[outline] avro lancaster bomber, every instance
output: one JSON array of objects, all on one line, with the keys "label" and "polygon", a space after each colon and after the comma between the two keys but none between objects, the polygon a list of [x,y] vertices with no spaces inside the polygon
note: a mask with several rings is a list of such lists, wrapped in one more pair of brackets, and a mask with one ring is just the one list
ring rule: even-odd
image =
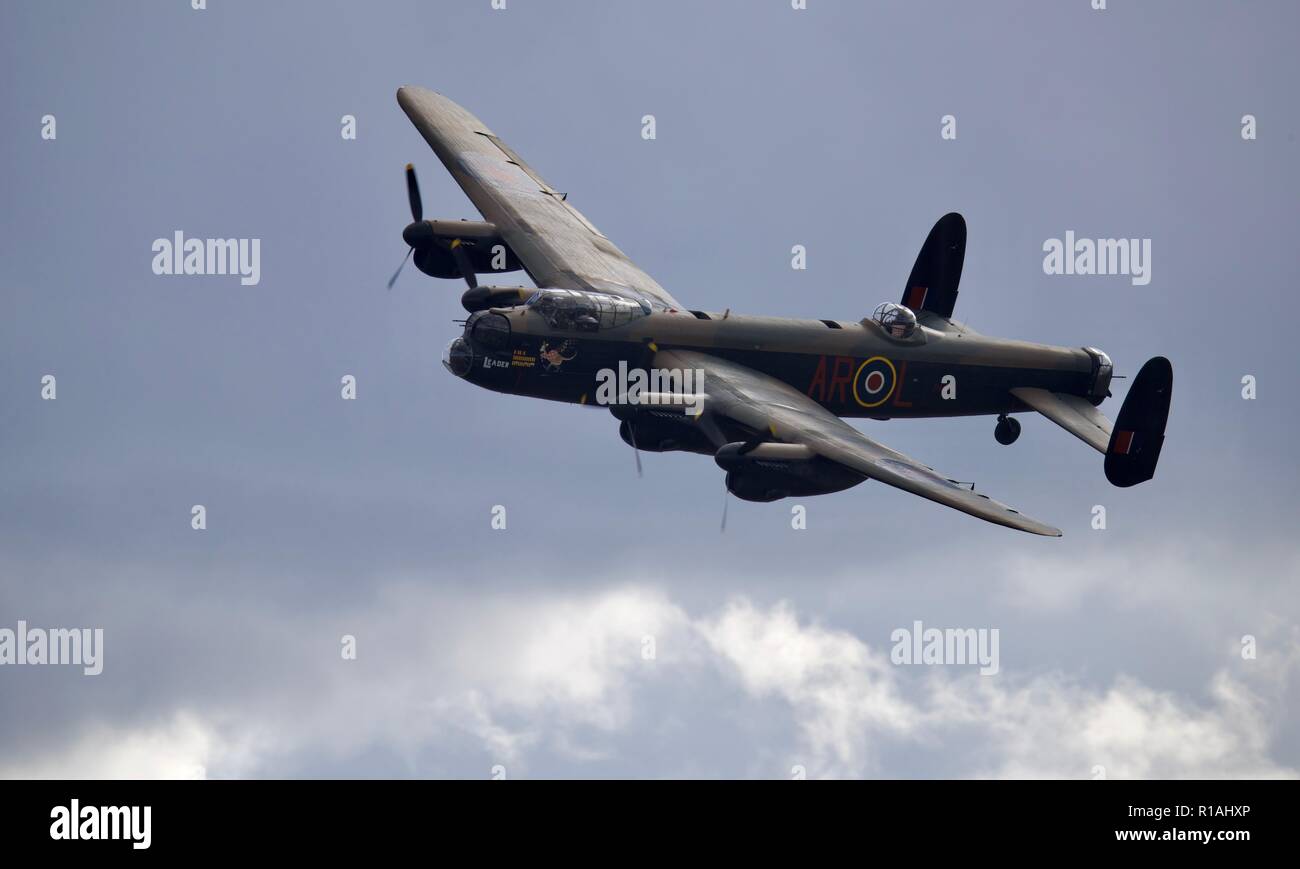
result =
[{"label": "avro lancaster bomber", "polygon": [[[883,304],[862,321],[797,320],[688,309],[641,269],[475,116],[442,95],[417,87],[402,87],[397,101],[484,218],[480,220],[425,220],[414,169],[408,165],[406,178],[413,221],[402,232],[418,270],[434,277],[466,280],[462,304],[471,313],[443,360],[452,374],[482,387],[506,393],[610,408],[626,442],[638,450],[695,452],[715,456],[731,493],[744,500],[765,501],[843,491],[870,478],[1000,525],[1051,537],[1061,532],[866,436],[842,419],[995,415],[997,442],[1011,445],[1021,432],[1015,413],[1038,412],[1103,454],[1106,477],[1122,488],[1151,479],[1161,450],[1172,388],[1172,366],[1164,357],[1151,358],[1134,378],[1114,424],[1097,409],[1109,395],[1114,366],[1106,353],[1091,347],[1058,347],[980,335],[953,318],[966,245],[966,222],[955,212],[940,219],[926,238],[898,302]],[[534,287],[480,286],[476,276],[521,270]],[[650,372],[630,390],[628,372]]]}]

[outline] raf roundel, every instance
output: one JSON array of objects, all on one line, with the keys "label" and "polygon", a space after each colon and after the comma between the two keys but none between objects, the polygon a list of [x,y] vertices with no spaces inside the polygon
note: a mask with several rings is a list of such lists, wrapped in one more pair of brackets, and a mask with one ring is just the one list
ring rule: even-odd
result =
[{"label": "raf roundel", "polygon": [[870,408],[882,405],[891,396],[896,384],[896,371],[891,361],[881,355],[865,360],[859,368],[854,379],[853,386],[854,398],[861,407]]}]

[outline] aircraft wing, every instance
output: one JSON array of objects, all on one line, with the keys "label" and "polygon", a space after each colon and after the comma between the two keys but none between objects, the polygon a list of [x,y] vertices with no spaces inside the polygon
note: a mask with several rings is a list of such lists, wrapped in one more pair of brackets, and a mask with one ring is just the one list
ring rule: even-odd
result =
[{"label": "aircraft wing", "polygon": [[780,442],[802,444],[820,456],[879,481],[996,524],[1044,536],[1061,536],[1060,530],[1033,519],[962,484],[958,484],[908,456],[881,445],[788,385],[747,367],[703,353],[666,349],[655,355],[656,367],[704,370],[704,415],[719,414],[757,432],[765,432]]},{"label": "aircraft wing", "polygon": [[406,86],[396,92],[399,104],[485,219],[491,222],[539,287],[591,290],[632,298],[643,298],[673,308],[681,307],[663,287],[633,263],[559,192],[550,186],[480,120],[447,97],[423,88]]}]

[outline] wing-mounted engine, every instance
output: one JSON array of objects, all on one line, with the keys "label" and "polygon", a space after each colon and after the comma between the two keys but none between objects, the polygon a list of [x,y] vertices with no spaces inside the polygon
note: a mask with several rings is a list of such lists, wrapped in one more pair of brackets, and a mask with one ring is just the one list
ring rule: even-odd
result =
[{"label": "wing-mounted engine", "polygon": [[672,396],[651,396],[650,400],[640,404],[612,404],[609,409],[614,417],[620,420],[619,435],[633,449],[657,452],[686,451],[713,456],[716,447],[707,430],[691,415],[689,405],[671,403]]},{"label": "wing-mounted engine", "polygon": [[867,479],[864,475],[817,455],[805,445],[770,442],[755,444],[738,442],[724,445],[715,455],[715,462],[727,472],[726,488],[738,498],[749,501],[768,502],[787,497],[816,495],[842,491],[858,484]]},{"label": "wing-mounted engine", "polygon": [[463,307],[471,313],[492,308],[506,308],[525,304],[538,289],[531,287],[512,287],[478,286],[466,290],[461,299]]},{"label": "wing-mounted engine", "polygon": [[[477,287],[477,275],[515,271],[522,268],[522,263],[507,244],[496,226],[492,222],[464,220],[424,220],[422,202],[414,168],[409,163],[406,168],[406,179],[412,222],[404,228],[402,235],[408,246],[407,258],[413,259],[418,269],[428,275],[445,279],[463,278],[472,290]],[[405,258],[388,283],[389,290],[396,281],[405,263]]]},{"label": "wing-mounted engine", "polygon": [[641,411],[620,423],[619,434],[625,442],[636,449],[657,452],[683,451],[711,455],[715,452],[712,442],[698,427],[676,415],[663,414],[652,411]]},{"label": "wing-mounted engine", "polygon": [[522,267],[517,257],[505,242],[494,224],[483,221],[459,220],[429,220],[410,224],[403,232],[403,239],[415,250],[414,261],[417,268],[430,276],[447,279],[465,278],[463,263],[473,275],[517,271]]}]

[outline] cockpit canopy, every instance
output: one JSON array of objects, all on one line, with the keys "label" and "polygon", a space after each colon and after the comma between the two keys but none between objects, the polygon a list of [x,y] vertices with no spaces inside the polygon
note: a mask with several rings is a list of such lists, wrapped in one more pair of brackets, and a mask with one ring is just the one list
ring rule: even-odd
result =
[{"label": "cockpit canopy", "polygon": [[527,309],[540,313],[553,329],[592,332],[621,326],[652,312],[649,303],[603,293],[562,289],[542,289],[533,294],[526,303]]},{"label": "cockpit canopy", "polygon": [[883,303],[874,310],[872,318],[890,337],[903,339],[910,338],[917,328],[917,318],[911,309],[900,304],[892,303]]}]

